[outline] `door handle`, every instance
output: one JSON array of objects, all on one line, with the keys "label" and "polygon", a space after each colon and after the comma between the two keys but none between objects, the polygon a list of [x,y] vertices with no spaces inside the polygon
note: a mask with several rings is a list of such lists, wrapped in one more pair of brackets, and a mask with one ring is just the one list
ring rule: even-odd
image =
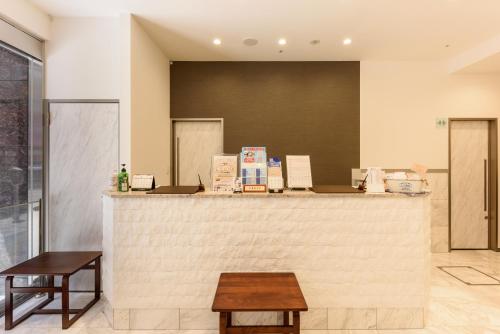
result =
[{"label": "door handle", "polygon": [[484,211],[487,211],[487,175],[487,159],[484,159],[484,200],[483,198],[484,204]]},{"label": "door handle", "polygon": [[176,139],[176,185],[179,186],[180,180],[180,167],[179,169],[180,163],[180,139],[178,136]]}]

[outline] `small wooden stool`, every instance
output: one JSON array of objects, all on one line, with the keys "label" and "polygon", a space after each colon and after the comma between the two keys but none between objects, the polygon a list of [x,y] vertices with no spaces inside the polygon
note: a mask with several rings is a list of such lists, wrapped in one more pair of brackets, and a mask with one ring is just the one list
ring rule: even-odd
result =
[{"label": "small wooden stool", "polygon": [[[300,334],[300,311],[307,311],[308,307],[294,273],[222,273],[220,276],[212,308],[212,312],[220,312],[220,321],[219,328],[220,334],[278,333],[289,334]],[[283,325],[241,326],[232,326],[232,312],[283,312]],[[293,312],[293,326],[289,322],[289,312]]]},{"label": "small wooden stool", "polygon": [[[34,314],[62,314],[62,328],[67,329],[100,299],[100,282],[101,278],[100,269],[100,260],[103,252],[47,252],[19,264],[0,273],[0,276],[7,276],[5,282],[5,330],[10,330],[29,317]],[[81,309],[69,309],[69,280],[70,276],[81,270],[89,269],[95,271],[95,284],[94,299]],[[48,293],[48,298],[17,319],[13,319],[13,293]],[[33,275],[41,275],[48,276],[48,287],[13,287],[13,278],[16,276],[31,276]],[[43,308],[54,300],[54,293],[62,293],[61,309],[45,309]],[[54,276],[62,276],[62,287],[54,287]],[[75,314],[70,320],[69,313]]]}]

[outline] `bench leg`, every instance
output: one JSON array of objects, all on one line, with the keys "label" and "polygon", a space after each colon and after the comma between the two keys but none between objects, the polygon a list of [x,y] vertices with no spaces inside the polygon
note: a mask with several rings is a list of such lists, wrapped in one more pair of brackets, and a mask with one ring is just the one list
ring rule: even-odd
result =
[{"label": "bench leg", "polygon": [[[54,288],[54,276],[48,276],[47,279],[48,287],[53,288]],[[48,292],[48,298],[52,300],[54,299],[54,292],[52,291],[50,292]]]},{"label": "bench leg", "polygon": [[[100,298],[101,276],[101,271],[100,258],[96,258],[94,266],[87,266],[81,269],[93,269],[95,274],[95,285],[94,298],[85,306],[81,309],[74,309],[76,310],[69,309],[69,276],[63,276],[61,291],[62,297],[62,306],[61,310],[62,318],[62,328],[67,329],[92,307],[94,305],[98,302]],[[76,313],[70,320],[69,316],[70,313]]]},{"label": "bench leg", "polygon": [[296,334],[300,334],[300,314],[298,311],[294,311],[293,314],[293,333]]},{"label": "bench leg", "polygon": [[67,329],[70,327],[69,310],[69,276],[65,274],[62,278],[61,305],[62,325],[62,329]]},{"label": "bench leg", "polygon": [[285,312],[283,312],[283,324],[284,326],[288,326],[289,324],[289,312],[287,311]]},{"label": "bench leg", "polygon": [[99,300],[100,299],[101,281],[101,259],[100,257],[95,260],[94,270],[95,272],[95,299]]},{"label": "bench leg", "polygon": [[13,276],[7,276],[5,280],[5,330],[9,330],[13,328],[13,292],[12,294],[11,290],[13,287]]}]

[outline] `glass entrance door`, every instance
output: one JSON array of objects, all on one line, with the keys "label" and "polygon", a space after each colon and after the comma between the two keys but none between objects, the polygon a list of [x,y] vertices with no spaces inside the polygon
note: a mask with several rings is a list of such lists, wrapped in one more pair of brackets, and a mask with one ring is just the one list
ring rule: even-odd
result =
[{"label": "glass entrance door", "polygon": [[[43,172],[43,123],[42,100],[43,66],[41,62],[7,45],[0,43],[0,271],[6,268],[38,255],[41,249],[42,232],[41,223]],[[0,278],[0,313],[3,312],[4,290],[4,278]],[[36,278],[29,277],[20,279],[15,283],[19,285],[36,284]]]}]

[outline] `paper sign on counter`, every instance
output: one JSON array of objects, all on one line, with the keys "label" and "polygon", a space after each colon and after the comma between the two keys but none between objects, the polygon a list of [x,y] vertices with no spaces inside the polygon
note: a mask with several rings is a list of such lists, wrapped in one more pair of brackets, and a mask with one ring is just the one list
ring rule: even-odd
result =
[{"label": "paper sign on counter", "polygon": [[312,187],[312,178],[310,160],[310,156],[306,155],[301,156],[297,155],[286,155],[287,171],[287,182],[288,188],[308,188]]}]

